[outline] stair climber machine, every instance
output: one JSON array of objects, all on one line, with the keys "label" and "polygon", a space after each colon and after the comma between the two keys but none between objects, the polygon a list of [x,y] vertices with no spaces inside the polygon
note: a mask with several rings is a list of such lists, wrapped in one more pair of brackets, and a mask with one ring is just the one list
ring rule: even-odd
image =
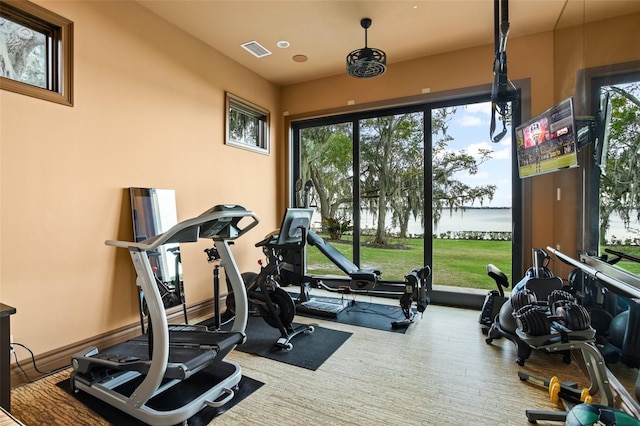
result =
[{"label": "stair climber machine", "polygon": [[[183,423],[206,407],[219,407],[233,399],[242,375],[240,365],[224,359],[236,346],[245,342],[248,307],[244,284],[230,248],[233,242],[258,224],[255,214],[238,205],[217,205],[198,216],[179,223],[163,233],[139,242],[106,241],[106,245],[128,249],[137,274],[137,285],[144,291],[149,317],[149,326],[146,334],[101,350],[91,347],[71,357],[71,387],[74,392],[85,392],[150,425],[173,425]],[[203,326],[184,325],[180,326],[168,325],[165,309],[149,260],[149,253],[165,244],[197,242],[201,238],[212,239],[235,296],[235,319],[230,331],[212,331]]]},{"label": "stair climber machine", "polygon": [[487,334],[501,308],[508,299],[504,293],[504,289],[509,287],[509,282],[508,278],[498,267],[493,264],[488,264],[486,268],[488,274],[495,282],[498,290],[491,290],[485,298],[479,320],[482,332]]},{"label": "stair climber machine", "polygon": [[[362,294],[386,297],[398,297],[404,318],[391,323],[393,328],[407,326],[415,321],[417,314],[414,309],[422,315],[430,301],[428,294],[431,271],[429,265],[414,269],[406,275],[404,281],[390,281],[381,279],[382,272],[378,269],[362,268],[355,264],[328,242],[311,230],[306,230],[306,243],[298,245],[279,245],[280,253],[285,262],[280,272],[282,286],[299,285],[300,291],[295,305],[298,311],[321,317],[336,318],[340,312],[351,306],[352,301],[330,299],[310,296],[310,287],[317,288],[342,294]],[[317,276],[308,276],[306,266],[306,252],[308,244],[315,247],[342,271],[346,274],[348,278]],[[286,216],[296,211],[305,211],[311,216],[314,210],[309,207],[310,195],[313,185],[311,181],[306,182],[303,190],[301,180],[297,180],[296,185],[298,203],[305,207],[288,208],[281,229],[287,229]],[[277,230],[273,235],[279,235]]]}]

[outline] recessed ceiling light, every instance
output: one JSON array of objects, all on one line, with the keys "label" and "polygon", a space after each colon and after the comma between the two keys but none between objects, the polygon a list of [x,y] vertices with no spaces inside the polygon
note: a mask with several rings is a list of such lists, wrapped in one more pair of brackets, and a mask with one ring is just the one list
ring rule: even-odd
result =
[{"label": "recessed ceiling light", "polygon": [[303,63],[301,62],[306,62],[308,59],[309,58],[305,55],[297,54],[299,55],[294,55],[292,58],[294,62]]},{"label": "recessed ceiling light", "polygon": [[275,44],[280,48],[287,48],[291,45],[290,44],[289,42],[285,40],[280,40],[282,41],[279,41]]}]

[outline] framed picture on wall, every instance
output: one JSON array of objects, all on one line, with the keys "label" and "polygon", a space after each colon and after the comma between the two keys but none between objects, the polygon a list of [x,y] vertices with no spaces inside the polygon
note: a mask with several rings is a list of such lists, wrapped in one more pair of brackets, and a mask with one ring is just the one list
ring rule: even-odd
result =
[{"label": "framed picture on wall", "polygon": [[270,114],[268,110],[264,109],[230,93],[226,92],[225,96],[226,116],[225,143],[228,145],[250,150],[268,155],[270,151],[269,136],[269,120]]}]

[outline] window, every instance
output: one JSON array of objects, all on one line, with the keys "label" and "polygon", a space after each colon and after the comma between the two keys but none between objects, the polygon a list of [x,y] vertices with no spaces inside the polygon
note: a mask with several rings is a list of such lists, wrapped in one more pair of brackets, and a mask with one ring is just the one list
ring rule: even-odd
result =
[{"label": "window", "polygon": [[[586,165],[584,186],[585,190],[582,251],[601,255],[604,249],[612,249],[627,252],[639,239],[640,220],[637,213],[639,200],[635,190],[638,177],[636,171],[638,148],[637,131],[640,121],[638,112],[640,107],[637,103],[637,98],[640,93],[640,62],[637,61],[582,70],[579,76],[578,87],[584,87],[588,96],[584,106],[586,114],[596,118],[596,124],[602,124],[604,128],[596,128],[595,140],[585,146],[582,162]],[[603,120],[601,114],[605,109],[605,102],[608,95],[609,101],[609,118]]]},{"label": "window", "polygon": [[229,93],[226,93],[226,144],[229,145],[247,149],[265,154],[269,154],[269,139],[268,135],[269,119],[269,112],[266,110]]},{"label": "window", "polygon": [[[292,191],[297,205],[307,205],[315,209],[312,228],[361,268],[380,268],[383,272],[382,279],[401,282],[410,270],[427,265],[432,267],[431,283],[441,289],[459,287],[485,290],[494,288],[496,284],[485,275],[486,263],[496,263],[507,274],[519,275],[521,234],[514,233],[513,220],[520,220],[519,178],[514,186],[513,142],[510,137],[500,144],[485,143],[491,109],[488,93],[472,94],[463,98],[447,99],[408,106],[296,121],[292,121]],[[340,272],[315,247],[307,246],[307,273],[313,276],[323,275],[323,284],[333,286],[325,276],[340,276]],[[300,185],[293,187],[294,182],[310,182],[309,202],[301,202]],[[450,292],[456,297],[462,293],[457,289]],[[513,119],[519,123],[519,108]]]},{"label": "window", "polygon": [[23,0],[4,0],[0,13],[0,87],[3,89],[57,103],[72,106],[72,22],[41,7]]}]

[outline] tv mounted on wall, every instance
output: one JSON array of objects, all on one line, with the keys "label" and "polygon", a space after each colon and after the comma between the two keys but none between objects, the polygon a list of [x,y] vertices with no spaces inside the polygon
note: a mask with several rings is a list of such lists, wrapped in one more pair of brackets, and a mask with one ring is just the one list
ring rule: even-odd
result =
[{"label": "tv mounted on wall", "polygon": [[573,99],[568,98],[516,128],[517,154],[520,178],[524,178],[552,172],[577,166],[577,148],[576,125],[574,110]]}]

